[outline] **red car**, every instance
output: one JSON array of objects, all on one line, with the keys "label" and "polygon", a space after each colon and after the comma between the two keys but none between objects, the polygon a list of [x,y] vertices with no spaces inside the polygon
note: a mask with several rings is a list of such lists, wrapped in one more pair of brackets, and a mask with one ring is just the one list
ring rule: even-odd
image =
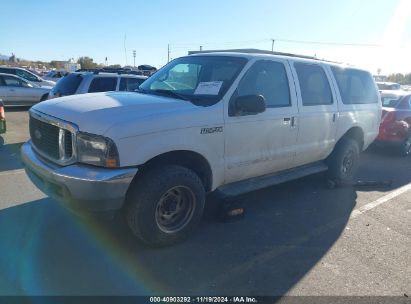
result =
[{"label": "red car", "polygon": [[378,145],[389,146],[394,146],[400,151],[403,156],[411,155],[411,94],[405,91],[389,92],[386,91],[381,93],[382,109],[382,118],[379,130],[379,134],[376,141]]},{"label": "red car", "polygon": [[4,109],[4,105],[1,99],[0,100],[0,134],[5,133],[6,131],[6,122]]}]

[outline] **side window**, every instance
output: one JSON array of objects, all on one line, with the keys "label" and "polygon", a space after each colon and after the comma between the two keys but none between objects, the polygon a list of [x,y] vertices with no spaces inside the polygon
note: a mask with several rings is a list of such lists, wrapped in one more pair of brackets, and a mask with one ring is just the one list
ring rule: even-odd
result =
[{"label": "side window", "polygon": [[363,104],[378,103],[378,96],[374,82],[374,81],[370,73],[363,71],[350,68],[332,67],[331,69],[336,80],[341,96],[343,104]]},{"label": "side window", "polygon": [[3,78],[3,76],[0,76],[0,86],[6,86],[6,84]]},{"label": "side window", "polygon": [[139,85],[143,83],[145,79],[135,78],[121,78],[119,87],[119,91],[134,91],[138,89]]},{"label": "side window", "polygon": [[92,81],[90,85],[88,93],[89,92],[98,92],[115,91],[117,82],[117,78],[107,77],[97,77],[92,80]]},{"label": "side window", "polygon": [[325,73],[322,67],[318,65],[314,64],[300,63],[295,63],[294,66],[296,70],[298,79],[300,86],[302,102],[303,106],[329,105],[333,103],[332,95],[329,83]]},{"label": "side window", "polygon": [[23,70],[16,69],[16,75],[27,80],[32,81],[38,82],[39,81],[37,77]]},{"label": "side window", "polygon": [[22,82],[17,78],[7,76],[3,76],[4,81],[7,86],[20,87],[22,86]]},{"label": "side window", "polygon": [[285,68],[282,63],[265,60],[256,62],[246,73],[238,85],[236,97],[251,95],[262,95],[265,99],[267,108],[274,107],[287,107],[291,105],[290,98],[290,92],[289,85]]}]

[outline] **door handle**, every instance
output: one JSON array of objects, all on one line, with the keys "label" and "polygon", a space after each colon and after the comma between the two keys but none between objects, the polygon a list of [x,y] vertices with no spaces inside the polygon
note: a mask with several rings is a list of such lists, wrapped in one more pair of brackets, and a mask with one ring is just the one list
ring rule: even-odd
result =
[{"label": "door handle", "polygon": [[284,124],[286,124],[290,123],[291,127],[295,127],[295,117],[285,117],[284,119],[283,117]]}]

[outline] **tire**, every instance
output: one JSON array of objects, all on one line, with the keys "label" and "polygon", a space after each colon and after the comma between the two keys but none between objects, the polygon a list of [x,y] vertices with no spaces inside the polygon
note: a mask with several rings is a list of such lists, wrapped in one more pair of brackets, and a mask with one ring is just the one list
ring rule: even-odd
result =
[{"label": "tire", "polygon": [[161,247],[173,244],[184,240],[194,229],[199,223],[203,213],[205,202],[205,189],[199,177],[191,170],[181,166],[173,165],[168,165],[164,167],[157,167],[146,172],[134,182],[127,195],[126,202],[126,218],[128,225],[134,234],[140,239],[147,244],[154,247]]},{"label": "tire", "polygon": [[48,96],[48,94],[49,93],[45,94],[41,97],[40,102],[47,100]]},{"label": "tire", "polygon": [[338,183],[348,183],[352,181],[358,169],[359,161],[359,146],[357,141],[350,138],[344,138],[336,145],[335,149],[330,157],[328,161],[329,170],[328,172],[329,178],[333,180]]},{"label": "tire", "polygon": [[411,155],[411,136],[408,136],[405,141],[401,144],[400,151],[401,155],[405,157],[407,157]]}]

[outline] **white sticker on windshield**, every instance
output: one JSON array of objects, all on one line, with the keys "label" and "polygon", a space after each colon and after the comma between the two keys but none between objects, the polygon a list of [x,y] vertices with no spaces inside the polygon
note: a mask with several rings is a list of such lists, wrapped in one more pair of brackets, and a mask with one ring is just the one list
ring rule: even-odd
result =
[{"label": "white sticker on windshield", "polygon": [[223,82],[224,81],[214,81],[210,82],[200,82],[197,87],[194,93],[194,95],[218,95]]}]

